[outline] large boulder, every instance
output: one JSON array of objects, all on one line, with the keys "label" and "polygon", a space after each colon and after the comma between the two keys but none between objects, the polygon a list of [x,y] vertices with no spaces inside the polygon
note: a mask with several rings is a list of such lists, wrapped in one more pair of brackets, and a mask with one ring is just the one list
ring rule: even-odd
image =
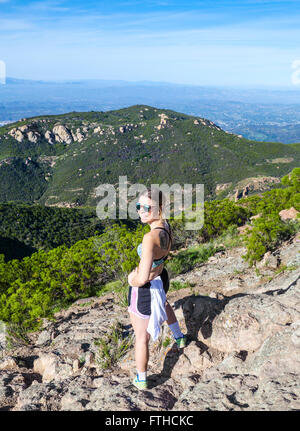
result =
[{"label": "large boulder", "polygon": [[55,136],[55,140],[58,142],[69,144],[70,144],[74,141],[70,132],[65,126],[61,125],[55,125],[53,129],[53,133]]},{"label": "large boulder", "polygon": [[202,375],[201,381],[183,391],[172,410],[265,410],[300,410],[300,383],[299,379],[300,361],[300,321],[297,321],[281,331],[266,339],[260,348],[255,352],[249,355],[242,351],[228,356],[214,368],[208,368]]},{"label": "large boulder", "polygon": [[298,216],[299,212],[293,207],[289,208],[291,209],[286,209],[279,212],[279,214],[282,220],[288,220],[292,219],[296,220]]},{"label": "large boulder", "polygon": [[254,351],[258,349],[267,338],[282,330],[283,327],[291,324],[300,318],[300,311],[286,306],[281,302],[268,295],[245,295],[233,299],[228,302],[221,313],[215,317],[212,323],[212,328],[211,335],[205,339],[200,331],[201,339],[208,345],[220,351],[230,353],[230,352],[243,350],[248,351]]}]

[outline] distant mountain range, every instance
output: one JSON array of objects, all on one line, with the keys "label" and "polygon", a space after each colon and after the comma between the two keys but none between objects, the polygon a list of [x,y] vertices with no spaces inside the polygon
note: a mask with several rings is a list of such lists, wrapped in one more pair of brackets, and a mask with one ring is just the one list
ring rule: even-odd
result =
[{"label": "distant mountain range", "polygon": [[[157,184],[204,184],[205,200],[235,195],[243,187],[249,194],[279,186],[280,178],[300,165],[300,144],[288,144],[256,142],[225,131],[211,121],[199,116],[191,116],[170,110],[166,110],[144,105],[136,105],[128,108],[105,112],[71,112],[60,115],[45,115],[26,119],[0,127],[0,202],[14,201],[67,207],[88,206],[95,207],[99,199],[95,194],[95,189],[98,185],[106,183],[117,185],[121,175],[126,175],[129,183]],[[256,177],[260,178],[258,186],[253,188],[253,182]]]},{"label": "distant mountain range", "polygon": [[137,104],[155,106],[161,109],[170,109],[190,115],[208,118],[223,129],[232,133],[241,134],[246,138],[262,141],[289,143],[300,142],[300,89],[295,90],[249,89],[192,86],[166,83],[162,82],[137,82],[94,80],[48,81],[23,80],[12,78],[7,78],[6,85],[0,85],[0,126],[9,121],[16,121],[24,117],[31,117],[39,115],[60,114],[72,111],[106,111],[118,109]]}]

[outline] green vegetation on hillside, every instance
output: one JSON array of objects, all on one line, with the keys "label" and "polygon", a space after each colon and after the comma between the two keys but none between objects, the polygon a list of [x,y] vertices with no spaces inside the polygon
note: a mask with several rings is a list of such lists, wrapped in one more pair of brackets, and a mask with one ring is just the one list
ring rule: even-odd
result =
[{"label": "green vegetation on hillside", "polygon": [[[7,260],[26,256],[31,254],[35,251],[42,249],[48,251],[61,245],[65,245],[69,247],[79,241],[103,232],[105,227],[111,224],[109,220],[100,220],[97,216],[94,208],[78,208],[74,209],[66,208],[47,207],[40,205],[17,204],[12,202],[0,204],[0,253],[5,254]],[[123,222],[129,226],[135,226],[138,222],[126,220]],[[117,218],[116,223],[120,223]],[[20,253],[20,249],[24,250]]]},{"label": "green vegetation on hillside", "polygon": [[247,250],[245,257],[249,262],[250,265],[260,260],[263,255],[268,251],[275,251],[282,241],[286,240],[293,234],[299,230],[300,223],[299,212],[298,215],[298,220],[288,222],[281,219],[278,213],[284,209],[289,209],[293,207],[300,212],[300,168],[295,168],[292,172],[290,176],[283,177],[281,181],[287,188],[279,190],[272,190],[264,193],[264,200],[257,197],[253,197],[243,200],[243,201],[252,212],[256,214],[260,214],[260,216],[252,221],[253,229],[244,235],[244,239]]},{"label": "green vegetation on hillside", "polygon": [[[242,179],[259,175],[281,177],[300,165],[299,145],[288,145],[277,143],[252,141],[224,131],[208,120],[171,111],[143,105],[139,105],[107,112],[72,112],[65,114],[36,117],[5,126],[0,128],[0,201],[22,201],[49,205],[71,203],[80,206],[96,206],[95,188],[102,183],[118,184],[119,175],[126,175],[129,183],[158,184],[204,184],[205,200],[213,200],[216,196],[215,189],[217,184],[231,182],[235,184]],[[53,143],[49,143],[44,134],[52,132],[56,125],[63,125],[71,136],[72,143],[59,142],[52,137]],[[25,133],[22,141],[18,142],[9,132],[14,128],[28,126],[37,137],[38,143],[30,142]],[[285,162],[275,162],[279,158]]]}]

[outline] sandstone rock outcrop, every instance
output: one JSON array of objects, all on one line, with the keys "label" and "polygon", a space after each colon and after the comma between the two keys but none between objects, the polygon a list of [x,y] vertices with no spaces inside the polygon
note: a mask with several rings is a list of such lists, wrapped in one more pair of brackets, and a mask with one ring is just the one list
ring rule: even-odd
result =
[{"label": "sandstone rock outcrop", "polygon": [[55,126],[54,126],[52,131],[55,136],[55,140],[58,142],[69,144],[70,144],[74,141],[73,140],[71,133],[65,126],[61,125],[57,125]]},{"label": "sandstone rock outcrop", "polygon": [[[79,143],[83,141],[85,137],[84,130],[83,128],[83,133],[82,133],[80,128],[77,128],[75,134],[72,130],[72,133],[71,131],[72,137],[75,142],[78,141]],[[85,132],[87,132],[87,129],[85,129]]]},{"label": "sandstone rock outcrop", "polygon": [[235,190],[235,192],[233,196],[235,202],[242,198],[248,196],[250,192],[255,191],[260,191],[262,192],[268,190],[271,185],[276,184],[281,182],[280,178],[274,177],[260,177],[256,178],[251,178],[247,179],[247,184],[243,185],[245,182],[245,180],[238,184]]},{"label": "sandstone rock outcrop", "polygon": [[44,135],[46,140],[51,144],[54,144],[55,142],[55,135],[49,130],[48,129],[45,133],[45,135]]},{"label": "sandstone rock outcrop", "polygon": [[131,125],[124,125],[119,127],[119,132],[122,133],[123,133],[133,130],[133,124]]},{"label": "sandstone rock outcrop", "polygon": [[27,133],[27,137],[29,141],[33,143],[37,143],[39,140],[41,136],[38,132],[30,131]]},{"label": "sandstone rock outcrop", "polygon": [[7,133],[10,135],[19,142],[22,142],[24,139],[24,135],[21,130],[17,129],[18,128],[14,128],[12,129]]},{"label": "sandstone rock outcrop", "polygon": [[168,125],[168,121],[167,121],[169,118],[166,114],[162,113],[163,114],[158,114],[158,115],[160,118],[160,124],[157,126],[154,127],[158,130],[162,130],[161,129],[166,127]]},{"label": "sandstone rock outcrop", "polygon": [[232,185],[232,182],[228,182],[230,183],[218,184],[216,185],[215,192],[218,193],[222,191],[227,189],[228,188]]},{"label": "sandstone rock outcrop", "polygon": [[41,137],[40,133],[37,129],[36,122],[33,121],[33,122],[26,125],[21,126],[12,129],[7,133],[19,142],[23,142],[24,138],[31,142],[35,144],[39,142]]},{"label": "sandstone rock outcrop", "polygon": [[298,217],[299,211],[298,211],[293,207],[292,207],[289,209],[280,211],[279,214],[282,220],[288,220],[292,219],[296,220]]},{"label": "sandstone rock outcrop", "polygon": [[99,126],[95,128],[93,132],[93,133],[97,134],[98,133],[101,135],[103,135],[104,131],[102,130],[100,126]]}]

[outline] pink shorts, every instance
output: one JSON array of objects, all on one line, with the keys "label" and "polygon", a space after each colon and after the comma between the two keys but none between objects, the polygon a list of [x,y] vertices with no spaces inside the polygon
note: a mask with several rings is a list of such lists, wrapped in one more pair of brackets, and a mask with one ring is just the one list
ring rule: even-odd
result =
[{"label": "pink shorts", "polygon": [[[129,286],[129,292],[128,303],[130,304],[128,308],[128,312],[132,313],[143,319],[148,319],[150,318],[150,314],[142,314],[138,309],[138,301],[140,305],[140,301],[141,295],[139,297],[139,287],[135,287]],[[151,299],[150,301],[150,312],[151,310]],[[149,294],[150,292],[150,288],[148,288],[149,290]],[[146,301],[149,302],[149,301],[150,300]]]},{"label": "pink shorts", "polygon": [[[140,287],[129,286],[128,301],[128,312],[134,313],[137,316],[143,319],[147,319],[150,318],[151,312],[151,293],[150,291],[152,279],[151,281]],[[160,280],[166,293],[169,288],[169,279],[168,274],[165,268],[164,268],[161,274],[152,280]]]}]

